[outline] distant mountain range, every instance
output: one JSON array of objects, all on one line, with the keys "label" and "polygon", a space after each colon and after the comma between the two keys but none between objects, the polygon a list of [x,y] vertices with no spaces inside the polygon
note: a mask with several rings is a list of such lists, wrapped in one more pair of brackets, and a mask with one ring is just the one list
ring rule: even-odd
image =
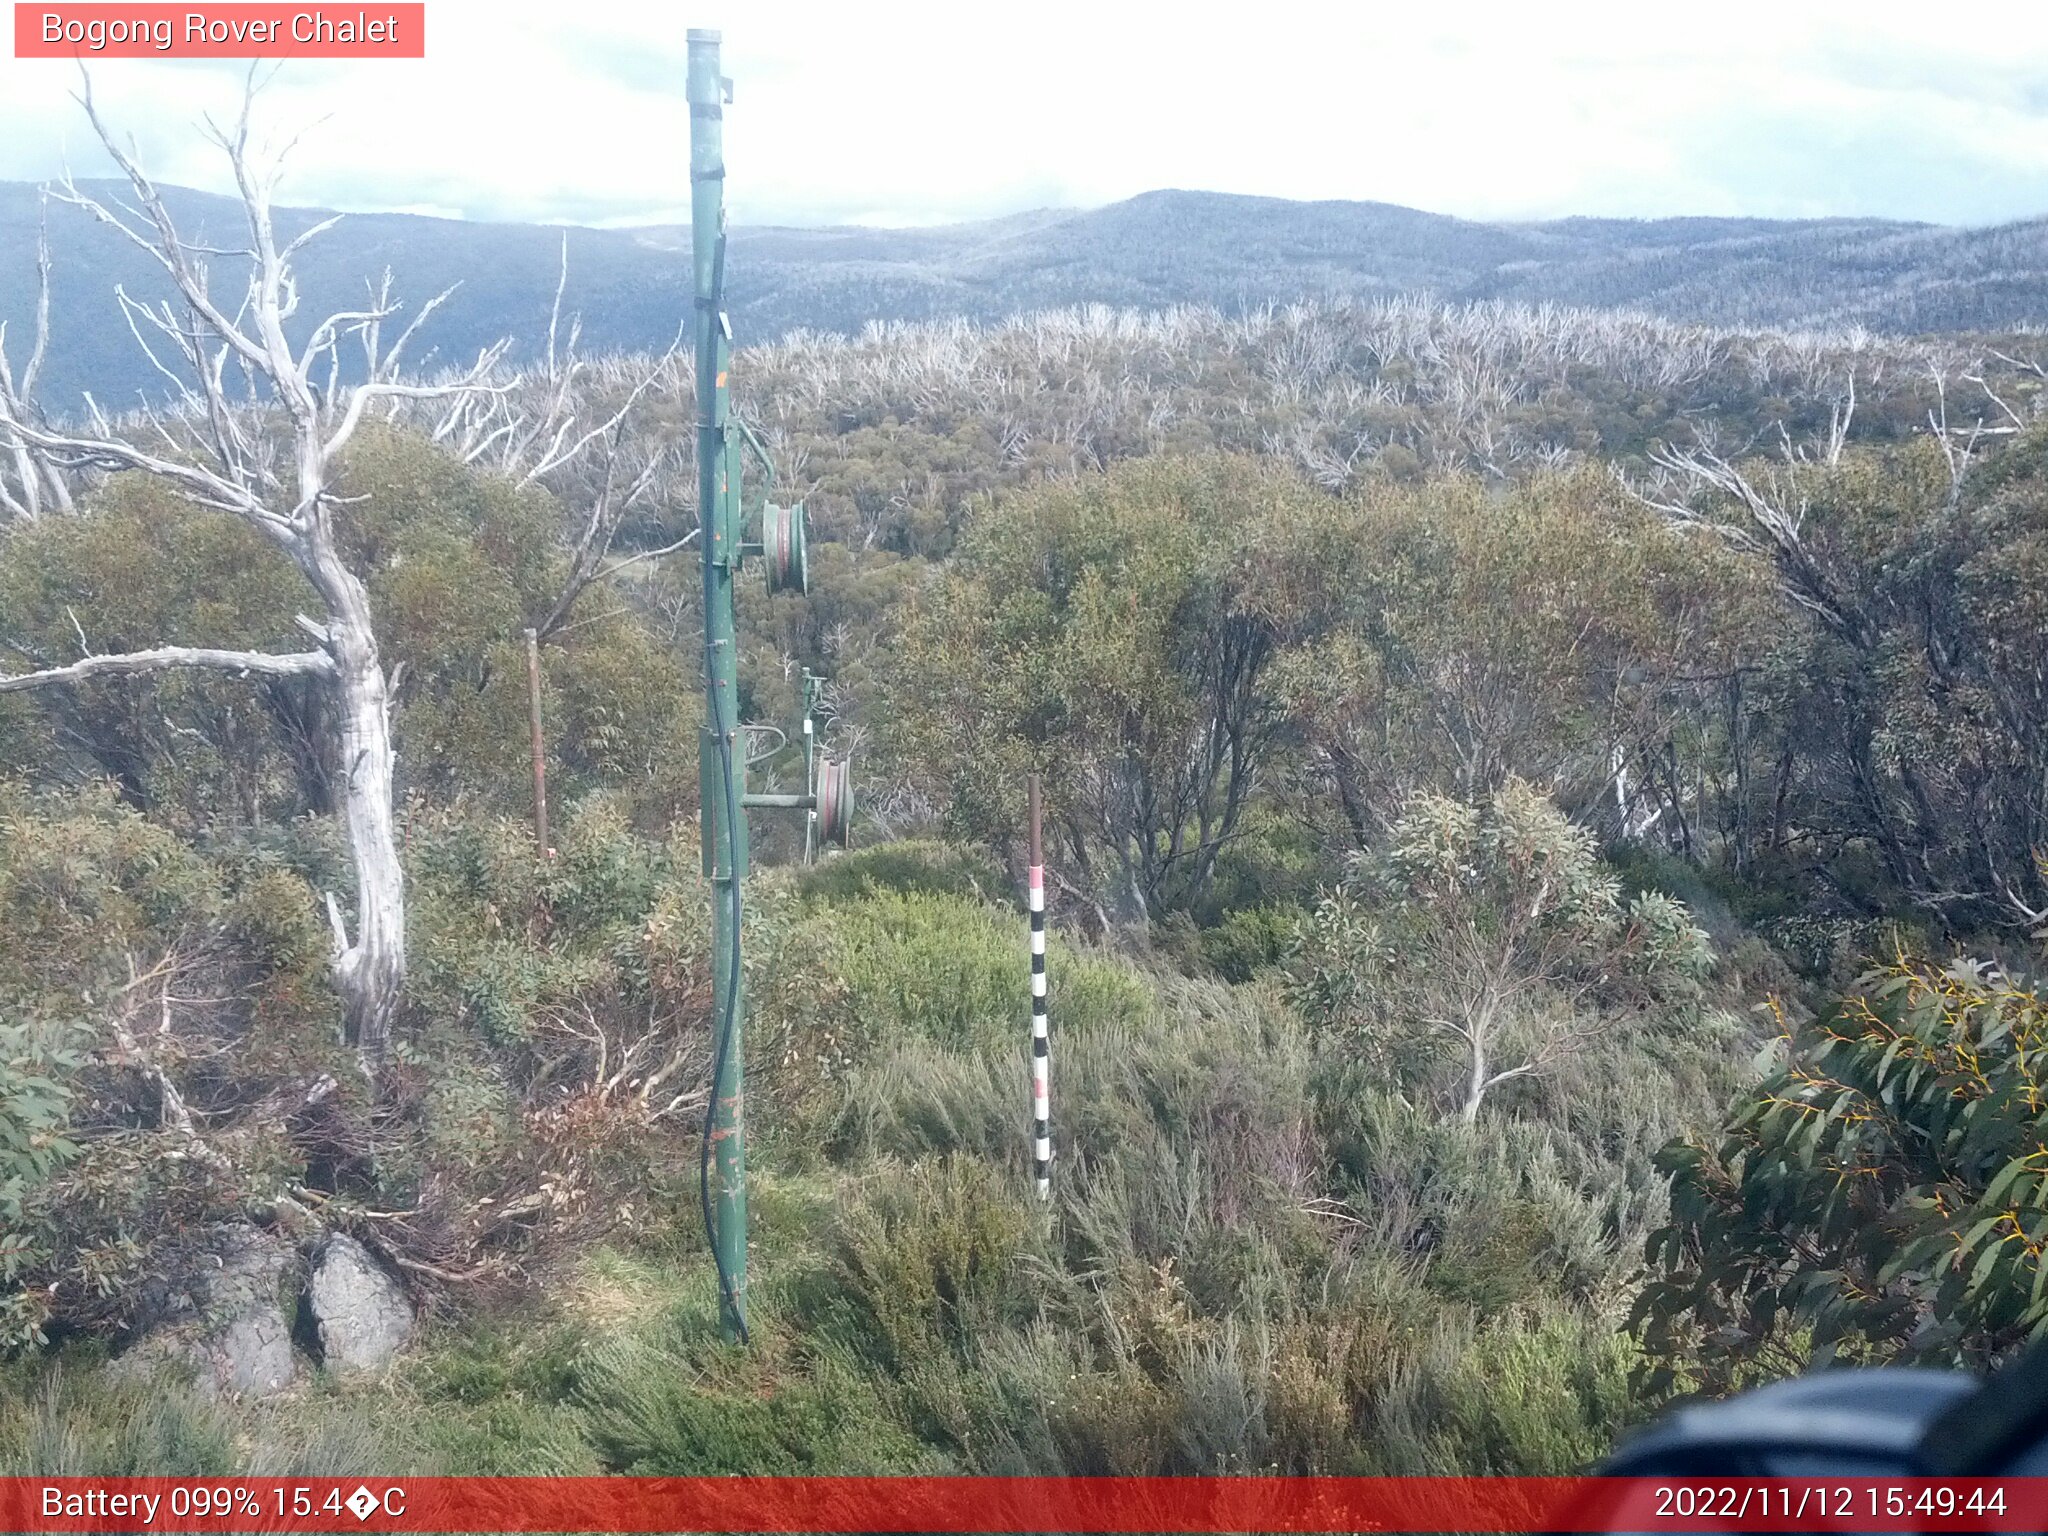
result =
[{"label": "distant mountain range", "polygon": [[[2048,323],[2048,219],[1971,230],[1877,220],[1583,219],[1517,224],[1475,222],[1374,202],[1313,202],[1161,190],[1095,210],[1031,212],[993,221],[920,229],[735,227],[727,277],[735,333],[744,344],[800,328],[852,332],[872,320],[989,319],[1028,309],[1096,302],[1147,309],[1194,301],[1230,308],[1300,299],[1421,294],[1452,301],[1500,299],[1641,310],[1675,319],[1731,325],[1863,326],[1887,332],[1994,330]],[[440,356],[458,359],[507,334],[525,351],[544,340],[564,232],[561,228],[371,213],[349,216],[302,256],[303,318],[350,305],[387,266],[401,294],[416,304],[453,282],[463,286],[430,328]],[[161,293],[163,282],[146,257],[72,207],[52,205],[55,332],[43,393],[51,408],[68,411],[86,389],[111,407],[161,386],[111,300],[117,283],[136,296]],[[675,334],[690,306],[686,229],[570,230],[567,310],[581,315],[586,351],[659,348]],[[18,362],[32,305],[36,187],[0,182],[0,317]],[[190,240],[229,248],[241,244],[239,206],[208,194],[167,188],[166,199]],[[279,213],[280,229],[292,233],[323,214],[298,209]],[[114,198],[125,189],[91,182],[87,189]]]}]

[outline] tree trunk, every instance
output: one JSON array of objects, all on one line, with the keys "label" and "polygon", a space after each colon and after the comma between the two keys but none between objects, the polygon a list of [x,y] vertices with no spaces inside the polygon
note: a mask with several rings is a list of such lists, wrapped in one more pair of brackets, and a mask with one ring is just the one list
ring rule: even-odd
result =
[{"label": "tree trunk", "polygon": [[1778,766],[1773,803],[1769,848],[1773,856],[1783,849],[1786,836],[1788,800],[1796,758],[1794,742],[1790,739],[1788,730],[1788,738]]},{"label": "tree trunk", "polygon": [[321,562],[321,585],[329,598],[331,654],[335,660],[343,811],[357,882],[354,940],[350,943],[331,907],[335,925],[335,976],[343,999],[346,1034],[372,1072],[383,1062],[406,971],[403,874],[396,841],[388,692],[365,589],[355,576],[331,558]]},{"label": "tree trunk", "polygon": [[1743,670],[1739,667],[1731,674],[1729,703],[1731,748],[1733,756],[1735,799],[1732,833],[1732,863],[1737,874],[1747,874],[1750,868],[1753,839],[1749,761],[1750,754],[1749,725],[1743,694]]},{"label": "tree trunk", "polygon": [[1461,1110],[1461,1119],[1468,1125],[1476,1123],[1487,1084],[1487,1059],[1483,1036],[1475,1033],[1470,1045],[1470,1069],[1466,1094]]},{"label": "tree trunk", "polygon": [[1360,783],[1361,774],[1354,769],[1355,756],[1342,747],[1331,747],[1328,754],[1331,775],[1340,806],[1355,847],[1363,848],[1371,841],[1365,795]]}]

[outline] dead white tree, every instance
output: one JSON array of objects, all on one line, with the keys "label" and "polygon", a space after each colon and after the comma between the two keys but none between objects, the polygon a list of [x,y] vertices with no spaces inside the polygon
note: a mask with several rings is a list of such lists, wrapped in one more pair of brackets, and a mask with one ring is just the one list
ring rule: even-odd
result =
[{"label": "dead white tree", "polygon": [[[1861,647],[1868,643],[1867,621],[1853,595],[1844,591],[1805,540],[1804,524],[1811,502],[1801,482],[1802,463],[1790,453],[1783,468],[1761,464],[1755,472],[1744,470],[1703,441],[1689,448],[1654,447],[1649,457],[1670,485],[1686,491],[1709,491],[1726,500],[1706,511],[1689,501],[1621,482],[1634,498],[1678,525],[1706,528],[1736,546],[1771,558],[1786,594],[1842,637]],[[1742,510],[1742,518],[1730,520],[1720,509],[1731,501]]]},{"label": "dead white tree", "polygon": [[662,430],[644,430],[633,414],[649,397],[686,397],[694,385],[679,376],[683,328],[663,353],[650,359],[586,358],[580,355],[581,315],[563,315],[569,275],[568,237],[564,234],[543,364],[520,375],[504,390],[466,395],[455,407],[416,424],[464,462],[504,477],[523,487],[539,485],[579,512],[580,521],[568,541],[568,570],[547,609],[522,617],[521,628],[532,628],[542,643],[565,629],[583,593],[634,565],[676,553],[694,541],[695,528],[667,545],[612,559],[613,543],[627,515],[650,502],[677,501],[687,466]]},{"label": "dead white tree", "polygon": [[[8,360],[5,323],[0,321],[0,407],[9,417],[41,421],[35,397],[49,343],[51,259],[47,223],[47,194],[39,216],[37,251],[37,298],[33,334],[21,373],[17,377]],[[17,442],[0,460],[0,511],[17,520],[33,523],[47,509],[69,511],[72,504],[66,477],[52,464],[30,451],[25,443]]]},{"label": "dead white tree", "polygon": [[[326,893],[335,981],[344,1003],[346,1030],[369,1072],[381,1064],[406,973],[404,882],[395,838],[389,688],[365,583],[347,562],[335,527],[337,458],[378,402],[460,399],[500,387],[486,381],[504,349],[489,349],[461,376],[407,383],[400,374],[406,343],[441,300],[430,301],[387,349],[382,329],[399,311],[386,282],[361,309],[328,315],[295,346],[287,329],[300,304],[292,259],[336,220],[326,219],[281,244],[272,220],[272,196],[287,149],[256,166],[248,142],[256,85],[253,74],[232,130],[207,122],[207,136],[226,153],[246,215],[248,246],[229,252],[192,243],[179,232],[159,191],[96,111],[88,78],[77,99],[134,195],[118,212],[66,180],[58,193],[149,255],[168,277],[173,301],[148,305],[117,289],[121,310],[146,354],[177,390],[170,406],[146,409],[125,432],[94,409],[86,432],[60,430],[24,407],[19,390],[0,392],[0,452],[33,460],[41,477],[86,472],[139,472],[163,481],[190,501],[240,517],[291,560],[320,599],[320,615],[297,617],[316,648],[287,654],[175,647],[87,657],[73,664],[0,679],[0,691],[19,691],[178,668],[205,668],[245,676],[311,676],[331,687],[336,704],[332,744],[356,885],[353,935],[333,892]],[[215,293],[207,262],[222,255],[247,260],[247,288],[231,299]],[[361,383],[341,383],[343,340],[361,344]]]}]

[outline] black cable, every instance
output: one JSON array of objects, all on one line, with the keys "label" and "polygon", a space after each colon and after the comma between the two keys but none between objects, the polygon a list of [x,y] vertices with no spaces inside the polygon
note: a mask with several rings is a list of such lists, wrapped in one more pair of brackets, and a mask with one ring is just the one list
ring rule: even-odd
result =
[{"label": "black cable", "polygon": [[730,940],[728,984],[714,1050],[710,1085],[700,1149],[700,1194],[704,1229],[717,1271],[721,1295],[737,1324],[741,1344],[749,1342],[748,1328],[733,1279],[719,1250],[718,1229],[710,1188],[713,1132],[719,1089],[736,1020],[740,983],[741,943],[738,862],[738,806],[730,743],[723,732],[717,732],[730,835],[728,842],[729,876],[727,891],[730,904]]}]

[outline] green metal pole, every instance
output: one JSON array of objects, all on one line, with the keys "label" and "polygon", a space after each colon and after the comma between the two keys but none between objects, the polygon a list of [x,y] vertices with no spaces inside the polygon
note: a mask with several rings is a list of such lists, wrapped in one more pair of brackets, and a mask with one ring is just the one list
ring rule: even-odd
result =
[{"label": "green metal pole", "polygon": [[700,523],[706,632],[706,725],[699,743],[706,871],[713,893],[715,1073],[706,1135],[710,1162],[705,1204],[721,1289],[721,1330],[729,1340],[746,1338],[746,1210],[743,1081],[743,979],[740,967],[740,890],[748,856],[743,797],[744,749],[738,730],[737,667],[733,585],[741,532],[729,486],[729,331],[723,310],[724,237],[722,111],[726,87],[720,74],[720,33],[693,29],[688,34],[688,97],[690,116]]}]

